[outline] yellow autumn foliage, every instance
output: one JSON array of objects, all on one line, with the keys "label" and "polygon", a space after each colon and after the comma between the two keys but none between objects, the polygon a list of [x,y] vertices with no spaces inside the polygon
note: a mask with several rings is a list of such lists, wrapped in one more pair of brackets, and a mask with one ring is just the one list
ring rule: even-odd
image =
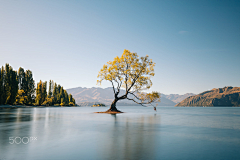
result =
[{"label": "yellow autumn foliage", "polygon": [[152,84],[151,78],[155,75],[154,70],[155,63],[151,60],[147,54],[145,57],[139,57],[137,54],[125,49],[122,54],[121,57],[116,56],[112,61],[107,62],[107,64],[104,64],[102,68],[99,72],[97,78],[98,76],[97,84],[102,84],[100,83],[104,80],[110,81],[112,83],[114,92],[116,95],[115,90],[115,88],[119,90],[121,88],[125,88],[126,92],[125,97],[126,99],[128,93],[134,94],[132,93],[139,93],[134,97],[139,96],[138,100],[152,102],[156,100],[156,99],[160,99],[160,97],[159,93],[155,92],[150,93],[146,94],[140,93],[144,90],[151,88]]}]

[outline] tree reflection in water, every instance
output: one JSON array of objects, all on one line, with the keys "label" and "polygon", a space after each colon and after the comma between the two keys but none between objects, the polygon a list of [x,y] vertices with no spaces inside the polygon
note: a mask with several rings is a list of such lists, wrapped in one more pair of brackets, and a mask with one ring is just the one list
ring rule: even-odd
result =
[{"label": "tree reflection in water", "polygon": [[127,116],[123,115],[115,115],[111,115],[114,120],[112,129],[108,135],[110,135],[108,142],[104,145],[99,152],[103,152],[108,159],[146,159],[155,157],[156,153],[155,143],[156,141],[156,129],[160,128],[160,115],[142,115],[144,114],[138,115]]}]

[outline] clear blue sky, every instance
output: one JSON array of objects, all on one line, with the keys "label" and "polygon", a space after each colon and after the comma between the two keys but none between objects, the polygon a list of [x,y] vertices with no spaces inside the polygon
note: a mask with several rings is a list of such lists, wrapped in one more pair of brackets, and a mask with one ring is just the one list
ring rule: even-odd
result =
[{"label": "clear blue sky", "polygon": [[[33,71],[35,81],[51,79],[60,84],[66,89],[77,87],[96,87],[97,75],[101,67],[116,56],[120,56],[125,48],[142,56],[148,55],[156,64],[152,90],[167,94],[199,93],[209,89],[227,86],[240,86],[240,1],[218,0],[191,0],[187,1],[181,0],[152,1],[148,0],[140,1],[110,0],[82,1],[72,0],[54,1],[50,0],[32,1],[0,0],[0,66],[10,63],[16,71],[20,66],[25,69],[29,69]],[[105,82],[101,87],[108,87],[111,83]]]}]

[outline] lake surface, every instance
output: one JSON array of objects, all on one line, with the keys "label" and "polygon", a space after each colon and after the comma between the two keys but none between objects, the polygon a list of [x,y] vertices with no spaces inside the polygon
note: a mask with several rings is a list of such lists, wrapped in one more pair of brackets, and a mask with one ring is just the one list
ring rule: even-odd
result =
[{"label": "lake surface", "polygon": [[13,160],[15,159],[28,160],[36,159],[43,160],[49,159],[53,160],[90,159],[88,160],[140,159],[144,160],[159,159],[190,160],[200,160],[204,159],[213,160],[240,159],[240,108],[228,107],[158,107],[156,112],[150,107],[121,106],[117,108],[126,113],[116,115],[92,113],[94,112],[107,110],[107,108],[77,107],[45,108],[30,108],[4,109],[0,110],[0,160]]}]

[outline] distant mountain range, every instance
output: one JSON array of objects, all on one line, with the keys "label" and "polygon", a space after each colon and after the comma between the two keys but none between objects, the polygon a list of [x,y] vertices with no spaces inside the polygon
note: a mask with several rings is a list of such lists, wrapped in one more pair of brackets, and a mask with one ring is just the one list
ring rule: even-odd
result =
[{"label": "distant mountain range", "polygon": [[[112,102],[114,97],[112,87],[104,88],[96,87],[88,88],[79,87],[75,88],[67,89],[67,91],[70,95],[71,93],[75,99],[75,100],[78,105],[87,106],[93,105],[95,103],[103,103],[107,105],[110,105]],[[193,96],[195,94],[189,93],[183,95],[173,94],[168,95],[162,94],[161,95],[161,102],[157,105],[162,106],[172,106],[176,105],[176,104],[189,96]],[[117,105],[139,105],[129,100],[122,100],[118,102]],[[124,94],[124,90],[121,90],[120,93]]]},{"label": "distant mountain range", "polygon": [[196,94],[191,93],[187,93],[183,95],[176,94],[164,95],[166,94],[161,94],[161,96],[170,100],[176,103],[178,103],[185,99],[186,98],[190,96],[194,96]]},{"label": "distant mountain range", "polygon": [[188,97],[176,105],[177,106],[240,106],[240,87],[226,87],[222,88],[215,88],[211,90],[203,92],[197,95]]}]

